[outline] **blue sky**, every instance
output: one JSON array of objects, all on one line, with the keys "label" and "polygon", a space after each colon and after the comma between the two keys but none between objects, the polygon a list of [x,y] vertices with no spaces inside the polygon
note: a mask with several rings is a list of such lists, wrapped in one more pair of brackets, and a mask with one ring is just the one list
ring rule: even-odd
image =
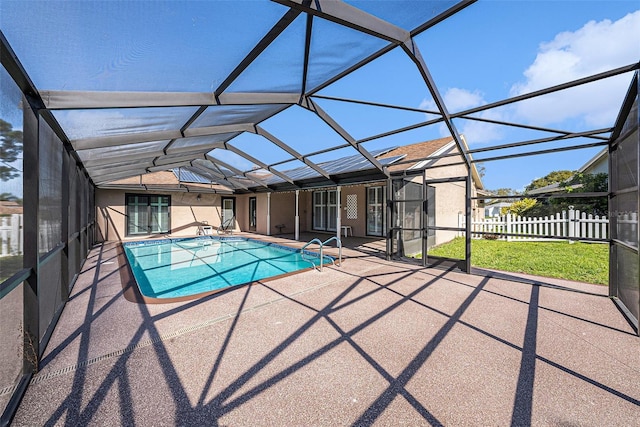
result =
[{"label": "blue sky", "polygon": [[[27,13],[21,2],[3,2],[3,30],[37,86],[42,89],[97,90],[105,84],[116,90],[141,90],[200,91],[213,89],[243,56],[242,44],[261,37],[286,9],[276,3],[264,4],[269,17],[251,32],[236,32],[229,21],[215,23],[216,12],[241,8],[249,21],[256,2],[158,2],[154,11],[144,2],[101,2],[103,19],[96,20],[94,2],[39,3],[50,10],[40,14]],[[636,0],[614,1],[480,1],[416,37],[417,44],[451,113],[640,61],[640,3]],[[628,74],[593,85],[548,96],[543,99],[503,107],[478,116],[562,130],[588,130],[612,126],[631,78]],[[436,109],[414,64],[398,48],[320,92],[322,94],[419,108]],[[485,163],[485,188],[509,187],[520,190],[534,179],[558,169],[577,169],[600,150],[593,149]],[[357,139],[364,138],[432,118],[425,114],[392,110],[318,99],[318,103]],[[285,112],[264,122],[263,127],[303,154],[346,143],[309,112],[293,106]],[[546,132],[515,129],[458,119],[454,123],[472,148],[489,146],[549,136]],[[250,90],[255,82],[270,78],[274,84],[288,84],[294,76],[282,74],[276,57],[262,62],[261,58],[231,88]],[[369,150],[424,141],[446,135],[446,128],[440,124],[364,143]],[[266,163],[281,161],[289,155],[258,136],[245,133],[231,142]],[[119,114],[129,127],[137,120],[119,111],[77,112],[75,123],[113,125],[116,132]],[[320,36],[325,47],[343,46],[343,56],[357,37],[349,40],[349,30],[341,29],[337,34],[318,30],[337,25],[316,23],[314,28]],[[303,55],[302,45],[292,48],[286,36],[270,47],[288,61],[292,52]],[[21,19],[50,32],[48,38],[32,32],[12,32],[12,21]],[[251,169],[251,163],[234,155],[221,155],[221,159],[243,170]],[[352,149],[310,158],[317,162],[353,153]],[[0,191],[19,193],[19,185],[7,181]],[[296,23],[282,35],[301,34],[303,27]],[[162,79],[143,78],[148,72],[163,69]],[[189,58],[201,60],[199,69],[189,69]],[[73,30],[80,34],[69,44],[68,31]],[[282,170],[298,166],[298,161],[277,167]],[[184,33],[193,43],[179,45]],[[15,107],[8,104],[2,113],[10,114]],[[544,149],[561,145],[556,143],[533,148]],[[153,123],[163,127],[168,120],[157,120]],[[215,61],[223,55],[228,61]],[[591,140],[574,140],[585,144]]]},{"label": "blue sky", "polygon": [[[481,1],[417,37],[418,44],[433,77],[450,111],[456,112],[640,61],[640,5],[637,1]],[[583,88],[561,92],[538,101],[516,104],[478,115],[484,117],[562,130],[589,130],[612,126],[630,82],[630,73]],[[323,92],[331,95],[348,97],[350,91],[356,97],[368,100],[435,109],[433,102],[426,92],[415,91],[421,85],[412,64],[396,53],[371,65],[372,71],[369,75],[364,69]],[[598,148],[548,155],[536,156],[486,163],[485,186],[490,189],[508,187],[521,190],[534,179],[558,169],[577,169],[598,152]],[[549,136],[544,132],[525,131],[461,120],[454,122],[472,148],[501,144]],[[443,125],[437,125],[430,129],[404,134],[388,141],[401,143],[405,135],[410,141],[448,135]],[[373,97],[365,86],[377,84]],[[552,148],[553,144],[546,144],[536,149]],[[580,143],[593,142],[588,140],[574,140]],[[507,152],[496,152],[490,155],[501,155]]]},{"label": "blue sky", "polygon": [[[637,62],[640,58],[640,9],[638,1],[481,1],[418,36],[417,41],[422,54],[450,112],[456,112]],[[631,79],[631,73],[583,87],[477,114],[481,117],[568,131],[593,130],[613,126]],[[399,48],[319,92],[324,95],[435,110],[435,105],[414,65]],[[576,170],[599,152],[601,147],[484,163],[486,174],[483,180],[487,189],[510,187],[520,191],[533,180],[556,170]],[[319,104],[357,140],[433,118],[428,115],[319,99]],[[311,145],[318,149],[345,143],[317,120],[307,120],[309,113],[297,106],[263,123],[265,128],[299,151]],[[454,123],[472,148],[477,148],[546,137],[556,135],[546,132],[525,130],[458,119]],[[365,149],[374,149],[423,141],[449,135],[444,125],[435,125],[364,143]],[[589,139],[582,138],[563,142],[550,143],[524,149],[528,151],[595,142]],[[287,155],[277,149],[260,151],[261,158],[268,163],[279,161]],[[231,142],[241,148],[256,146],[255,136],[243,135]],[[249,166],[236,156],[217,155],[248,170]],[[476,158],[516,153],[523,149],[487,153]],[[311,158],[317,162],[336,158],[337,152]],[[281,166],[281,171],[298,165],[294,162]],[[338,155],[350,155],[350,150],[344,150]]]}]

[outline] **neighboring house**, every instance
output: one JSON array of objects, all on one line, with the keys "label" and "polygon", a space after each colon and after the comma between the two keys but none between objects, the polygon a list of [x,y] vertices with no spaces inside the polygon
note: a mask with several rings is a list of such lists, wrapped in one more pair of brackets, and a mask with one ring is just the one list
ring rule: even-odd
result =
[{"label": "neighboring house", "polygon": [[14,201],[4,200],[0,200],[0,216],[10,215],[17,214],[23,214],[23,206],[18,203]]},{"label": "neighboring house", "polygon": [[491,217],[500,216],[501,214],[501,209],[504,208],[509,207],[512,203],[513,202],[500,201],[496,201],[491,203],[487,203],[485,207],[485,217]]},{"label": "neighboring house", "polygon": [[591,174],[604,173],[608,174],[609,170],[608,159],[608,146],[602,150],[596,155],[582,166],[578,171],[585,174]]},{"label": "neighboring house", "polygon": [[[598,153],[578,169],[578,173],[589,174],[608,173],[608,147],[606,147]],[[565,187],[561,187],[559,183],[554,183],[549,185],[528,191],[526,195],[539,195],[564,191]],[[577,189],[580,185],[571,186]]]},{"label": "neighboring house", "polygon": [[[98,226],[104,240],[120,240],[161,235],[181,236],[194,235],[201,231],[204,221],[215,228],[232,218],[235,230],[248,231],[266,235],[295,233],[296,224],[296,198],[297,203],[299,232],[336,234],[338,209],[340,213],[341,231],[351,236],[372,237],[385,237],[387,220],[387,180],[379,178],[364,182],[357,177],[374,167],[358,155],[318,164],[319,166],[355,170],[352,184],[340,186],[338,203],[338,187],[307,188],[298,190],[289,188],[267,191],[254,185],[254,191],[232,192],[225,186],[208,184],[209,180],[187,166],[170,172],[156,172],[100,186],[96,191],[96,202]],[[371,152],[393,174],[427,168],[427,181],[451,177],[466,177],[467,171],[451,137],[406,146]],[[465,182],[438,182],[429,185],[431,225],[442,227],[458,227],[458,213],[465,211]],[[452,238],[458,233],[446,230],[437,232],[431,244],[439,244]],[[472,198],[483,186],[476,169],[472,165]],[[286,172],[289,176],[303,176],[310,171],[306,166]],[[484,217],[484,209],[472,200],[473,217]],[[453,154],[449,157],[424,161],[425,157]],[[423,183],[421,176],[411,181]],[[264,179],[269,183],[270,176],[264,175]],[[408,221],[408,211],[404,217]]]}]

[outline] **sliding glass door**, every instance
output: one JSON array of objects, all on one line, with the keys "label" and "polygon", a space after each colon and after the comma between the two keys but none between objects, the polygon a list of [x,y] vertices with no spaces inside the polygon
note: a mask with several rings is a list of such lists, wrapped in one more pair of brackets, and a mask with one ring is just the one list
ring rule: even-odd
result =
[{"label": "sliding glass door", "polygon": [[336,231],[337,227],[337,219],[338,211],[337,194],[337,190],[322,190],[313,192],[313,230],[330,231]]},{"label": "sliding glass door", "polygon": [[249,229],[250,231],[254,231],[256,230],[257,222],[257,198],[255,197],[250,197],[249,200]]},{"label": "sliding glass door", "polygon": [[385,201],[384,201],[386,186],[367,187],[367,235],[376,236],[383,236],[386,229]]}]

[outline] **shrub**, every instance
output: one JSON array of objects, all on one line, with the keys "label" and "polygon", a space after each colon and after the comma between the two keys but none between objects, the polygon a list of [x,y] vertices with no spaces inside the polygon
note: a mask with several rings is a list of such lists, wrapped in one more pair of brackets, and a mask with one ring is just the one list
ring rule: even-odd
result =
[{"label": "shrub", "polygon": [[513,214],[511,215],[521,216],[527,211],[535,206],[537,202],[535,199],[527,198],[522,199],[514,202],[510,205],[501,209],[500,213],[502,215]]}]

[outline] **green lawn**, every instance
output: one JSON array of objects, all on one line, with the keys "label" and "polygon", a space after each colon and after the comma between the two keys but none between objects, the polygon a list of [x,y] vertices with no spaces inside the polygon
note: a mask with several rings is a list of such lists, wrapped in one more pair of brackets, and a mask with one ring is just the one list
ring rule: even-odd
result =
[{"label": "green lawn", "polygon": [[[604,285],[608,283],[608,244],[555,242],[510,242],[494,240],[472,240],[472,265],[476,267],[543,276]],[[460,259],[464,259],[464,238],[457,238],[450,242],[429,250],[429,255]]]}]

